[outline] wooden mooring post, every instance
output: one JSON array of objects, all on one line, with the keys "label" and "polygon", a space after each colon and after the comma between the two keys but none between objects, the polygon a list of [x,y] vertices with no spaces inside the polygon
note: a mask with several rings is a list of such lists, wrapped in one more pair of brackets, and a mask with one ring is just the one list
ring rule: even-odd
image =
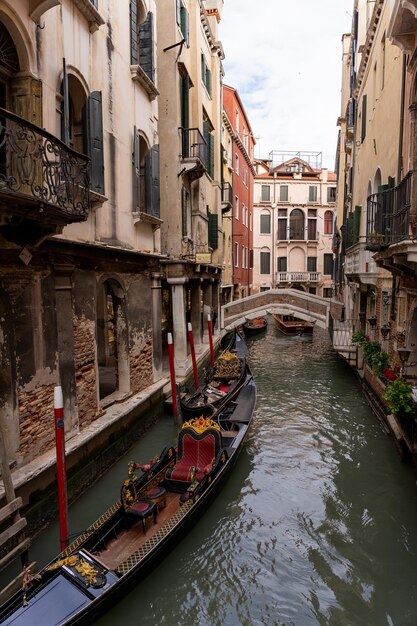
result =
[{"label": "wooden mooring post", "polygon": [[[15,538],[15,544],[0,560],[0,572],[4,569],[15,559],[20,555],[22,566],[28,565],[28,550],[30,543],[30,539],[25,536],[24,528],[27,524],[26,519],[20,515],[20,510],[22,506],[22,499],[19,497],[16,498],[5,446],[2,429],[0,424],[0,456],[2,476],[6,500],[6,505],[0,509],[0,523],[2,526],[5,521],[9,519],[9,523],[0,534],[0,548],[6,544],[11,539]],[[4,601],[22,585],[22,575],[20,574],[5,587],[0,592],[0,603]],[[31,564],[31,570],[35,564]]]}]

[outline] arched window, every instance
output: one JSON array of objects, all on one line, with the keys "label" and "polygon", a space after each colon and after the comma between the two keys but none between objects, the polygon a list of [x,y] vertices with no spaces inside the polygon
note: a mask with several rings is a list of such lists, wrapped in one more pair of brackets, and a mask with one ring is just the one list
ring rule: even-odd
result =
[{"label": "arched window", "polygon": [[333,233],[333,212],[331,211],[326,211],[324,215],[324,234],[328,234],[328,235]]},{"label": "arched window", "polygon": [[304,240],[304,214],[302,210],[298,209],[294,209],[290,215],[290,239],[295,240]]}]

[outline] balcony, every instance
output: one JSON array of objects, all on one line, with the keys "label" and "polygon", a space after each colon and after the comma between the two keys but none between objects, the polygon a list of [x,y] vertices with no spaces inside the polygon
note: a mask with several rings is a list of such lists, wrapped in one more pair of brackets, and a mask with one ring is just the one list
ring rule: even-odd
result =
[{"label": "balcony", "polygon": [[183,169],[182,173],[188,175],[191,181],[202,177],[207,171],[206,157],[207,153],[207,143],[198,128],[187,128],[179,127],[181,152],[180,154],[182,161]]},{"label": "balcony", "polygon": [[367,200],[367,216],[366,249],[373,251],[380,251],[392,244],[401,242],[410,238],[409,229],[411,198],[412,172],[409,172],[397,186],[371,195]]},{"label": "balcony", "polygon": [[54,234],[68,224],[86,220],[88,216],[89,204],[89,158],[74,151],[51,134],[7,110],[0,108],[0,233],[11,241],[28,242],[49,234]]},{"label": "balcony", "polygon": [[407,3],[403,0],[394,0],[393,4],[392,15],[390,22],[390,27],[387,35],[392,39],[393,43],[401,48],[405,52],[413,52],[415,45],[415,17],[417,14],[417,0],[407,0]]},{"label": "balcony", "polygon": [[224,213],[228,211],[232,208],[233,200],[233,190],[231,184],[227,182],[223,182],[221,186],[222,202],[222,212]]},{"label": "balcony", "polygon": [[285,283],[318,283],[320,280],[320,272],[277,272],[276,277],[276,284]]}]

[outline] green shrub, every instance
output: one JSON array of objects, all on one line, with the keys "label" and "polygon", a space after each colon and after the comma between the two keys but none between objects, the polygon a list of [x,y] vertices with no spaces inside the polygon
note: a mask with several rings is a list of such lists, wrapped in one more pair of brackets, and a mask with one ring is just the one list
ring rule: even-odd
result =
[{"label": "green shrub", "polygon": [[353,345],[362,345],[366,342],[369,341],[369,337],[367,337],[363,331],[357,331],[353,333],[352,332],[352,336],[351,341]]},{"label": "green shrub", "polygon": [[384,394],[384,398],[388,405],[390,412],[396,415],[400,413],[413,413],[415,406],[413,394],[411,386],[407,384],[403,378],[396,379],[398,380],[393,381],[387,386]]},{"label": "green shrub", "polygon": [[384,351],[380,350],[381,351],[376,351],[371,354],[369,362],[372,368],[378,377],[383,374],[384,369],[388,368],[390,364],[390,358],[388,354]]}]

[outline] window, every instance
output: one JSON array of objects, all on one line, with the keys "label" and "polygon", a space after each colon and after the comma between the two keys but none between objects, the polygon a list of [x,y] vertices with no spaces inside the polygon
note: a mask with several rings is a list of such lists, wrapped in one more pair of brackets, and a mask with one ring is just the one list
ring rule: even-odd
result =
[{"label": "window", "polygon": [[260,233],[263,234],[270,234],[271,232],[271,215],[269,214],[261,214],[260,217]]},{"label": "window", "polygon": [[288,200],[288,186],[286,185],[281,185],[280,188],[280,201],[283,202],[287,202]]},{"label": "window", "polygon": [[323,288],[323,297],[326,298],[331,298],[332,296],[332,288]]},{"label": "window", "polygon": [[235,172],[238,176],[239,174],[239,156],[237,153],[235,156]]},{"label": "window", "polygon": [[262,252],[261,250],[260,255],[260,274],[270,274],[270,252]]},{"label": "window", "polygon": [[324,234],[333,234],[333,212],[331,211],[326,211],[324,215]]},{"label": "window", "polygon": [[332,203],[336,201],[336,187],[328,187],[327,190],[327,201],[328,203]]},{"label": "window", "polygon": [[244,270],[246,266],[245,259],[245,248],[246,247],[242,246],[242,267]]},{"label": "window", "polygon": [[307,257],[307,271],[310,272],[317,272],[317,257]]},{"label": "window", "polygon": [[284,219],[280,218],[278,220],[278,229],[277,236],[278,240],[286,240],[287,238],[287,218]]},{"label": "window", "polygon": [[239,111],[240,110],[236,109],[235,114],[235,123],[236,125],[235,129],[237,133],[239,133],[240,125]]},{"label": "window", "polygon": [[333,265],[333,255],[331,254],[324,254],[323,257],[323,274],[328,275],[332,275]]},{"label": "window", "polygon": [[280,272],[287,272],[287,257],[285,256],[280,256],[278,257],[277,258],[277,271]]},{"label": "window", "polygon": [[211,97],[212,93],[212,88],[211,71],[208,66],[206,60],[205,55],[201,53],[201,69],[202,81],[206,89],[209,96]]},{"label": "window", "polygon": [[269,202],[270,200],[270,186],[268,185],[262,185],[261,188],[261,201],[264,202]]},{"label": "window", "polygon": [[235,217],[238,221],[239,219],[239,200],[238,196],[235,196]]},{"label": "window", "polygon": [[308,221],[308,232],[307,236],[308,240],[314,241],[317,240],[317,221],[318,220],[309,218]]},{"label": "window", "polygon": [[235,267],[239,268],[239,246],[237,242],[235,242]]},{"label": "window", "polygon": [[253,249],[249,250],[249,265],[250,269],[253,269]]},{"label": "window", "polygon": [[294,209],[290,215],[290,226],[289,239],[296,240],[304,240],[304,214],[302,210],[298,209]]},{"label": "window", "polygon": [[208,214],[208,246],[214,250],[218,248],[218,215],[209,211]]},{"label": "window", "polygon": [[309,202],[316,202],[317,200],[317,186],[309,186]]}]

